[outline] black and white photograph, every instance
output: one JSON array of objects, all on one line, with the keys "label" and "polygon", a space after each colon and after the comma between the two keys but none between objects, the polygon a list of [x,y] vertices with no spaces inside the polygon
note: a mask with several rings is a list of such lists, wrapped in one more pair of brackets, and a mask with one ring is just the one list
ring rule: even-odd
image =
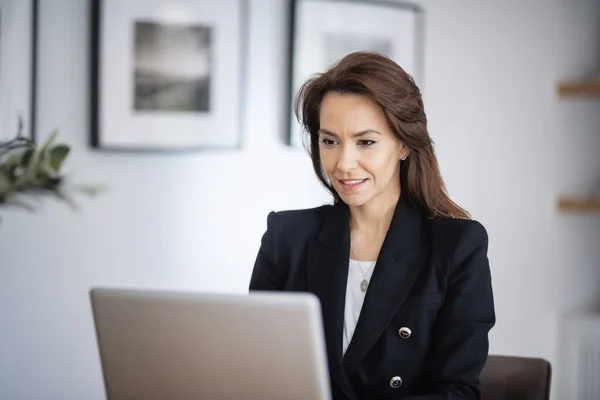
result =
[{"label": "black and white photograph", "polygon": [[246,20],[246,0],[177,0],[132,2],[117,0],[90,0],[92,4],[91,119],[91,148],[107,151],[182,151],[240,149],[242,141],[241,111]]},{"label": "black and white photograph", "polygon": [[35,47],[35,41],[37,6],[37,0],[0,0],[0,143],[12,139],[19,133],[28,138],[34,138],[35,124],[35,70],[36,66]]},{"label": "black and white photograph", "polygon": [[149,21],[135,21],[134,110],[140,112],[160,112],[164,111],[187,112],[208,112],[210,108],[210,60],[211,30],[209,26],[195,25],[181,25],[160,23]]},{"label": "black and white photograph", "polygon": [[417,6],[401,3],[372,0],[293,0],[291,42],[290,88],[289,129],[288,144],[294,147],[302,147],[304,143],[302,130],[293,113],[293,99],[300,85],[313,74],[323,72],[347,54],[358,51],[371,51],[386,55],[395,61],[414,77],[415,81],[420,84],[422,79],[422,23],[423,13]]}]

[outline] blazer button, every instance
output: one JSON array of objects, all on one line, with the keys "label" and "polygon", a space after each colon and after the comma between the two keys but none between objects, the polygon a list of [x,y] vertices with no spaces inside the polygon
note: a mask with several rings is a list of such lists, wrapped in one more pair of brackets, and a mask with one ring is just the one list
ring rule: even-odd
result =
[{"label": "blazer button", "polygon": [[401,377],[397,376],[396,376],[392,378],[391,377],[390,383],[389,383],[391,387],[395,389],[399,388],[402,384],[403,383]]},{"label": "blazer button", "polygon": [[412,332],[411,331],[408,327],[403,327],[399,329],[399,336],[404,339],[408,339],[411,335]]}]

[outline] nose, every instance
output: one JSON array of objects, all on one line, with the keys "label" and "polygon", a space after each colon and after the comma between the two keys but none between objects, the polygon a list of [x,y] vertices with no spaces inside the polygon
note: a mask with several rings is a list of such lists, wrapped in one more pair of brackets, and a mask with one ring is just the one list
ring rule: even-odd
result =
[{"label": "nose", "polygon": [[345,146],[341,147],[338,160],[337,167],[340,171],[345,172],[351,171],[357,168],[358,164],[358,155],[356,149],[352,146]]}]

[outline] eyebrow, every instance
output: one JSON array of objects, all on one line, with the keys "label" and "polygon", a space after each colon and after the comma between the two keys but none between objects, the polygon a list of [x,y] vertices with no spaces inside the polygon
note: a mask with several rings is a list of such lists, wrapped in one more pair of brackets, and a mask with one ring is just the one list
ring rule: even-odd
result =
[{"label": "eyebrow", "polygon": [[[373,129],[367,129],[355,133],[351,136],[358,137],[360,137],[370,133],[381,134],[381,133]],[[338,135],[326,129],[319,129],[318,133],[323,134],[329,135],[331,136],[338,137]]]}]

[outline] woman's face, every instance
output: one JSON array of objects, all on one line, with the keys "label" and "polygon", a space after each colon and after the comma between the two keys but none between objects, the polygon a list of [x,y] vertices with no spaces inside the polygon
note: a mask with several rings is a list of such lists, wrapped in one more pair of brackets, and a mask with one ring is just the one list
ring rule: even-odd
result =
[{"label": "woman's face", "polygon": [[322,166],[330,182],[344,203],[350,206],[361,206],[376,200],[396,200],[400,192],[399,169],[399,161],[408,155],[407,149],[392,132],[380,107],[366,96],[342,94],[330,92],[324,97],[320,110],[319,148]]}]

